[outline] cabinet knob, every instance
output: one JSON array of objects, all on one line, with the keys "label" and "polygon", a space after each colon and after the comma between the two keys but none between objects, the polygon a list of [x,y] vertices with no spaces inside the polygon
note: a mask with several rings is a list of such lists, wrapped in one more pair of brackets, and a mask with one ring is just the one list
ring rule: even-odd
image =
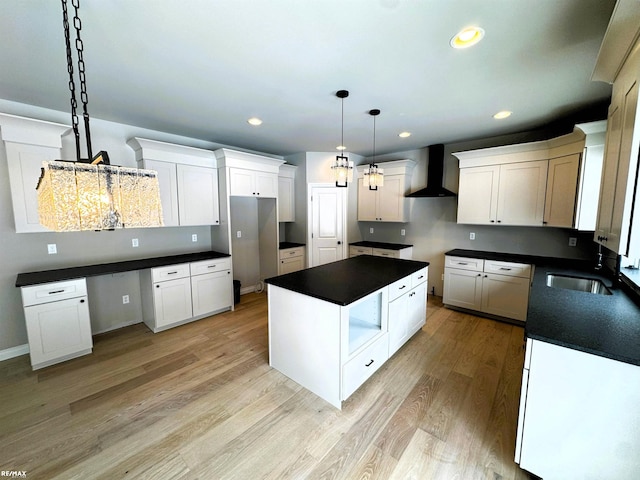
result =
[{"label": "cabinet knob", "polygon": [[545,225],[549,223],[546,221],[541,222],[544,224],[542,225]]},{"label": "cabinet knob", "polygon": [[495,223],[495,220],[490,220],[490,223]]},{"label": "cabinet knob", "polygon": [[156,288],[160,288],[160,285],[156,285]]},{"label": "cabinet knob", "polygon": [[86,300],[82,299],[81,298],[80,303],[85,303],[85,301]]},{"label": "cabinet knob", "polygon": [[497,220],[497,223],[501,223],[501,220]]}]

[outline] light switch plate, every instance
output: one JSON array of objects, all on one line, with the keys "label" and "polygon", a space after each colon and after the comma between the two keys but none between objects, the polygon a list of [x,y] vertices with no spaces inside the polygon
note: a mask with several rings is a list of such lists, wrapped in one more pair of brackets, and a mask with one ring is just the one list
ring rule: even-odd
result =
[{"label": "light switch plate", "polygon": [[48,244],[47,247],[48,254],[57,254],[57,245],[55,244]]},{"label": "light switch plate", "polygon": [[474,232],[470,232],[469,237],[470,240],[475,240],[475,234]]},{"label": "light switch plate", "polygon": [[374,228],[372,227],[370,227],[369,232],[371,234],[375,233],[374,232]]},{"label": "light switch plate", "polygon": [[139,242],[137,238],[133,238],[132,241],[132,247],[134,247],[135,248],[139,246]]},{"label": "light switch plate", "polygon": [[400,236],[405,236],[406,232],[405,229],[401,229],[400,233],[402,235]]},{"label": "light switch plate", "polygon": [[241,238],[242,233],[240,232],[242,231],[237,231],[237,232],[236,234],[237,238]]}]

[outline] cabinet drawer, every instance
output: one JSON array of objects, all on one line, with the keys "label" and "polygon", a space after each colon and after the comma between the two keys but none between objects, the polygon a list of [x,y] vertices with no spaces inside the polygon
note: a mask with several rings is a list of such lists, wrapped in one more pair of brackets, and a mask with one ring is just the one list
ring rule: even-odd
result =
[{"label": "cabinet drawer", "polygon": [[190,268],[188,263],[180,264],[163,267],[159,267],[151,269],[152,282],[155,283],[163,281],[176,279],[181,278],[190,277]]},{"label": "cabinet drawer", "polygon": [[292,248],[279,250],[279,259],[282,260],[289,258],[299,257],[304,256],[304,247],[294,247],[296,248]]},{"label": "cabinet drawer", "polygon": [[412,276],[410,275],[399,280],[389,285],[388,300],[391,301],[406,293],[411,290],[412,280]]},{"label": "cabinet drawer", "polygon": [[219,258],[196,262],[192,262],[190,265],[190,269],[191,275],[198,275],[215,272],[230,270],[231,268],[231,257],[223,257]]},{"label": "cabinet drawer", "polygon": [[482,272],[484,267],[484,260],[480,259],[463,257],[449,256],[445,256],[445,267],[450,267],[459,269],[475,271]]},{"label": "cabinet drawer", "polygon": [[399,251],[379,248],[373,248],[372,251],[372,255],[376,256],[380,256],[394,258],[400,258],[400,254]]},{"label": "cabinet drawer", "polygon": [[427,281],[428,275],[428,267],[426,267],[416,272],[411,275],[411,283],[412,287],[414,287],[418,285]]},{"label": "cabinet drawer", "polygon": [[519,277],[530,278],[531,270],[531,265],[527,264],[500,261],[486,260],[484,267],[485,272]]},{"label": "cabinet drawer", "polygon": [[345,400],[374,373],[388,358],[388,333],[384,335],[343,366],[342,371],[342,399]]},{"label": "cabinet drawer", "polygon": [[368,247],[354,246],[350,246],[349,252],[350,256],[351,257],[365,254],[367,255],[371,255],[372,253],[372,248]]},{"label": "cabinet drawer", "polygon": [[87,288],[85,278],[72,280],[42,284],[21,288],[23,306],[35,305],[83,296],[87,296]]}]

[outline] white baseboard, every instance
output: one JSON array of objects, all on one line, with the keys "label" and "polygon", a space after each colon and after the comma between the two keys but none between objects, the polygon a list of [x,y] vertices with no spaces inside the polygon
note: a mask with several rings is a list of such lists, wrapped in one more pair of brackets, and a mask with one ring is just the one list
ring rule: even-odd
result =
[{"label": "white baseboard", "polygon": [[2,350],[0,350],[0,361],[2,361],[17,357],[23,355],[28,354],[30,352],[28,343],[23,345],[21,345]]},{"label": "white baseboard", "polygon": [[135,320],[131,321],[125,322],[110,326],[106,328],[96,331],[95,332],[92,328],[92,336],[95,335],[110,332],[118,329],[144,322],[141,320]]},{"label": "white baseboard", "polygon": [[256,290],[256,286],[254,285],[247,287],[241,287],[240,292],[241,296],[242,295],[255,292]]}]

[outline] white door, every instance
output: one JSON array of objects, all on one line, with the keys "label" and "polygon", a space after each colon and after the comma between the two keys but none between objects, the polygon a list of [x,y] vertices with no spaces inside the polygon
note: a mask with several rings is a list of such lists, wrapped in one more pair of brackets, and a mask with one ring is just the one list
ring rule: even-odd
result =
[{"label": "white door", "polygon": [[311,234],[310,243],[311,247],[310,266],[317,266],[346,258],[345,237],[346,228],[345,224],[346,214],[346,196],[347,188],[328,186],[312,186],[310,190],[311,196],[309,200],[311,212]]}]

